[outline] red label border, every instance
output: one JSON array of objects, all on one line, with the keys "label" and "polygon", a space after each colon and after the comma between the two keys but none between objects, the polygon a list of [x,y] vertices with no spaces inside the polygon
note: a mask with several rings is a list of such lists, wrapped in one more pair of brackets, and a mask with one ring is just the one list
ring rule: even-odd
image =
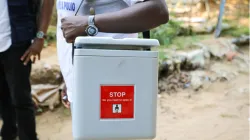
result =
[{"label": "red label border", "polygon": [[[101,120],[114,119],[134,119],[135,117],[135,94],[135,85],[133,84],[102,84],[98,87],[100,87],[100,100],[99,98],[100,104],[100,110],[99,115]],[[108,94],[104,92],[108,92],[108,93],[112,91],[114,92],[113,89],[117,92],[124,92],[122,91],[129,93],[123,98],[119,98],[119,101],[116,101],[118,98],[119,97],[110,99],[109,94]],[[114,112],[112,112],[112,108],[113,110],[115,103],[117,106],[118,104],[121,109],[121,112],[114,114]],[[108,102],[106,101],[105,101],[105,97],[107,101],[109,99],[113,101]],[[118,89],[120,88],[123,88],[123,90]],[[103,107],[106,106],[108,107]]]}]

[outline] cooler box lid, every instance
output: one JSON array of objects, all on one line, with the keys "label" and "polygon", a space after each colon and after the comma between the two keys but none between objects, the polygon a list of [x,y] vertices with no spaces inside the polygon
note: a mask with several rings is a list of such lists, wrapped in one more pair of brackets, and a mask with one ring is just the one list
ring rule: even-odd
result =
[{"label": "cooler box lid", "polygon": [[[158,40],[154,39],[147,39],[129,38],[119,39],[115,39],[111,37],[77,37],[74,44],[75,44],[76,47],[83,45],[85,46],[90,45],[90,46],[95,45],[101,45],[105,46],[108,45],[129,46],[139,46],[143,48],[144,47],[148,48],[151,47],[155,47],[160,45]],[[106,47],[102,48],[105,49],[105,48]]]},{"label": "cooler box lid", "polygon": [[158,51],[143,51],[152,47],[155,47],[160,45],[158,40],[154,39],[143,39],[133,38],[115,39],[111,37],[77,37],[75,41],[74,45],[76,48],[74,52],[74,56],[100,56],[121,57],[138,57],[157,58],[158,56]]}]

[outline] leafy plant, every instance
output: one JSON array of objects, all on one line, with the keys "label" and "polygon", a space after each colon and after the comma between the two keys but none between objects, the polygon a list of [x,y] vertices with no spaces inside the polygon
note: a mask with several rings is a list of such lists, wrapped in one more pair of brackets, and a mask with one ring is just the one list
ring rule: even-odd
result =
[{"label": "leafy plant", "polygon": [[151,38],[158,39],[162,46],[163,45],[168,45],[172,43],[172,39],[177,36],[182,32],[181,25],[180,27],[181,23],[179,22],[178,22],[170,20],[167,24],[162,25],[156,28],[151,31]]}]

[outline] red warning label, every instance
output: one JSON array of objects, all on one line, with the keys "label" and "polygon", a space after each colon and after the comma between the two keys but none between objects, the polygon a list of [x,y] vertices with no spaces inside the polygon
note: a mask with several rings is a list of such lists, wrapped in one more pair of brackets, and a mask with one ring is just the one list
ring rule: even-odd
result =
[{"label": "red warning label", "polygon": [[133,86],[128,85],[124,86],[119,85],[119,86],[102,85],[101,88],[100,95],[101,93],[100,106],[100,118],[103,119],[108,119],[123,118],[127,119],[134,118],[134,86],[132,85]]}]

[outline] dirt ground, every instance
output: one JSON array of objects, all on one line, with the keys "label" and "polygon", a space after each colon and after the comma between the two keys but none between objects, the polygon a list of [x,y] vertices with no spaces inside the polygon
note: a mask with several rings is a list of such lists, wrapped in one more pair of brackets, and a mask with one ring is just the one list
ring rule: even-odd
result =
[{"label": "dirt ground", "polygon": [[[157,136],[154,140],[249,140],[249,120],[248,122],[249,114],[249,75],[245,74],[240,74],[235,79],[228,82],[219,83],[214,83],[208,88],[199,93],[195,93],[192,91],[185,90],[172,95],[164,94],[159,95],[157,112]],[[53,112],[47,112],[37,117],[37,130],[41,140],[72,140],[71,129],[71,118],[69,110],[60,107]],[[47,51],[44,51],[44,61],[50,62],[51,58],[55,59],[54,56],[47,55]],[[54,49],[49,49],[50,55],[52,52],[56,53]],[[242,91],[242,89],[247,89],[247,91]]]},{"label": "dirt ground", "polygon": [[[249,140],[249,120],[248,122],[249,115],[249,75],[241,74],[229,82],[217,83],[212,84],[209,88],[198,93],[194,93],[193,91],[185,90],[172,95],[164,94],[159,95],[157,111],[157,136],[154,140]],[[37,130],[40,140],[72,140],[71,127],[71,118],[69,110],[61,107],[51,112],[49,111],[37,116]],[[43,62],[50,63],[57,63],[56,52],[55,48],[43,50]],[[248,89],[246,92],[240,89]],[[52,58],[55,61],[51,61]]]},{"label": "dirt ground", "polygon": [[[249,140],[249,124],[248,120],[249,112],[249,93],[227,92],[235,88],[248,88],[249,83],[248,76],[243,75],[228,83],[220,83],[214,84],[206,91],[199,93],[195,93],[184,91],[170,96],[166,94],[159,96],[158,102],[157,131],[157,136],[154,140]],[[37,117],[37,126],[39,135],[41,140],[72,140],[71,131],[71,118],[69,112],[63,108],[59,108],[54,112],[47,112],[42,115]]]}]

